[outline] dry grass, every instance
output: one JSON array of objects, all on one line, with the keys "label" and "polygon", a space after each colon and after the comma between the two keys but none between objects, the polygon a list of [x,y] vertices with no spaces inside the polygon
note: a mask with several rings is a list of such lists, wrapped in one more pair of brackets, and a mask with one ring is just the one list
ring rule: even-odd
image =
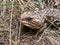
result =
[{"label": "dry grass", "polygon": [[[12,0],[10,1],[10,0],[0,0],[0,45],[5,45],[6,44],[6,45],[37,45],[38,44],[38,45],[49,45],[50,44],[50,45],[55,45],[55,43],[57,43],[57,45],[60,45],[59,41],[60,42],[60,35],[59,34],[60,34],[60,29],[56,31],[56,30],[49,29],[49,28],[46,30],[44,29],[45,31],[42,34],[39,34],[37,37],[35,35],[31,34],[32,32],[31,33],[29,32],[30,31],[24,32],[24,30],[23,30],[23,26],[20,21],[21,21],[21,17],[20,16],[21,16],[21,14],[23,14],[24,12],[27,12],[32,10],[38,11],[39,10],[40,11],[40,10],[43,10],[45,7],[44,4],[43,5],[41,0],[40,1],[39,0],[38,1],[34,1],[33,0],[31,1],[31,0]],[[47,44],[44,44],[44,41],[46,43],[47,42]],[[31,29],[27,27],[28,28],[28,30]],[[60,28],[60,27],[57,27]],[[49,20],[49,21],[51,21]],[[55,36],[55,35],[57,35]],[[48,38],[46,39],[46,38]],[[43,7],[42,6],[43,6]],[[44,7],[44,8],[43,8]],[[59,13],[59,12],[58,12]],[[60,19],[59,19],[60,20]],[[59,22],[60,23],[60,22]],[[59,24],[60,25],[60,24]],[[27,29],[26,29],[27,30]],[[34,31],[33,32],[34,32]],[[38,32],[37,32],[38,33]],[[47,40],[48,39],[48,40]]]}]

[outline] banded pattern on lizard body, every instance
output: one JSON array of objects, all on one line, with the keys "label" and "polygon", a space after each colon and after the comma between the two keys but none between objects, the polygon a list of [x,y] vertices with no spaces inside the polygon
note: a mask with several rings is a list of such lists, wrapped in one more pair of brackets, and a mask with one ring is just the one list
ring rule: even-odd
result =
[{"label": "banded pattern on lizard body", "polygon": [[[46,16],[50,17],[54,17],[52,18],[60,20],[60,14],[58,9],[46,9],[39,11],[35,11],[35,10],[33,11],[29,11],[22,14],[21,15],[22,21],[21,21],[24,25],[29,27],[33,29],[38,29],[44,24],[45,18]],[[58,15],[57,16],[57,14],[58,14]]]}]

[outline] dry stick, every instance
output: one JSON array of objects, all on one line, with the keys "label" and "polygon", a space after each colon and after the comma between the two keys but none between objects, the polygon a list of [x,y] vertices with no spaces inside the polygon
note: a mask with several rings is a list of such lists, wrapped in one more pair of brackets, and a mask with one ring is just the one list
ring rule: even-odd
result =
[{"label": "dry stick", "polygon": [[[20,38],[21,30],[21,16],[20,14],[20,19],[17,20],[20,20],[19,32],[18,42],[20,42]],[[20,1],[21,0],[18,0],[19,4],[21,4]],[[19,45],[19,44],[18,43],[18,45]]]},{"label": "dry stick", "polygon": [[4,18],[4,14],[6,10],[6,6],[4,5],[6,2],[6,0],[3,0],[3,6],[4,4],[3,8],[2,6],[3,10],[1,13],[1,17],[2,15]]},{"label": "dry stick", "polygon": [[53,41],[54,42],[55,42],[59,45],[58,41],[56,40],[51,37],[46,36],[48,37],[46,38],[50,41],[48,42],[51,42],[52,45],[54,45]]},{"label": "dry stick", "polygon": [[[6,6],[4,4],[3,9],[2,13],[1,11],[1,17],[2,15],[4,19],[4,15],[6,11]],[[7,3],[6,2],[6,0],[3,0],[3,4]],[[4,30],[3,29],[3,31],[4,31]],[[3,36],[4,38],[4,35]],[[3,40],[4,40],[4,39],[3,38]]]},{"label": "dry stick", "polygon": [[[6,6],[3,6],[3,16],[4,18],[4,14],[6,10]],[[6,0],[3,0],[4,5],[6,2]]]},{"label": "dry stick", "polygon": [[12,33],[11,35],[12,30],[11,32],[12,24],[12,20],[13,10],[13,6],[14,0],[9,0],[13,3],[12,4],[11,7],[12,5],[11,10],[11,14],[10,25],[10,38],[9,42],[10,40],[10,45],[12,45],[11,38]]},{"label": "dry stick", "polygon": [[46,29],[46,25],[47,24],[43,25],[44,26],[40,29],[39,30],[35,36],[35,37],[44,32],[44,29]]},{"label": "dry stick", "polygon": [[[22,0],[20,0],[21,3],[24,4],[24,1]],[[19,0],[18,0],[18,1],[19,1]]]}]

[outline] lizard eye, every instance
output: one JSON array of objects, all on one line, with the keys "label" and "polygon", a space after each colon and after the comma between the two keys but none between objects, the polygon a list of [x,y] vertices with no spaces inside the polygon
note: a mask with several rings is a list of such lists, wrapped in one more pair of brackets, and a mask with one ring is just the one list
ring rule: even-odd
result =
[{"label": "lizard eye", "polygon": [[31,17],[27,17],[26,20],[31,21],[33,19]]}]

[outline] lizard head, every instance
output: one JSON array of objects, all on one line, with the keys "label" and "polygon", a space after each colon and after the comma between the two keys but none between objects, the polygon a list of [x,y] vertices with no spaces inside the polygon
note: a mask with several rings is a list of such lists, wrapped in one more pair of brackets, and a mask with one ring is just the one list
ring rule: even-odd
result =
[{"label": "lizard head", "polygon": [[41,20],[37,17],[37,14],[32,14],[32,12],[26,12],[22,14],[21,17],[22,20],[21,21],[22,24],[29,27],[33,29],[39,29],[42,24],[42,22],[40,22],[44,20]]}]

